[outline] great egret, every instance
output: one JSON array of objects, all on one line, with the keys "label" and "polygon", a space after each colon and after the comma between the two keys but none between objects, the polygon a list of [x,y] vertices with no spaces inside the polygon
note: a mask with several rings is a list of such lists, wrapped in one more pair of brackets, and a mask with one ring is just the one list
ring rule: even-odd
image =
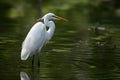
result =
[{"label": "great egret", "polygon": [[[55,25],[53,21],[50,20],[62,20],[67,21],[67,20],[61,17],[59,17],[52,13],[47,13],[47,14],[42,17],[43,18],[38,19],[38,22],[35,24],[33,26],[27,35],[22,45],[21,56],[21,60],[25,60],[30,56],[32,56],[32,66],[34,63],[34,57],[35,53],[38,53],[38,66],[40,66],[40,51],[44,44],[45,44],[50,40],[54,33],[55,27]],[[46,27],[50,27],[49,28],[47,31]]]}]

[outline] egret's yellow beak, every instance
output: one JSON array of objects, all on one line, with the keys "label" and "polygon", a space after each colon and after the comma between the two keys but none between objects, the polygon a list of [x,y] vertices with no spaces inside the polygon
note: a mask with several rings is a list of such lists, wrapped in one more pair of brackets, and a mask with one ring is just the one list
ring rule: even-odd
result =
[{"label": "egret's yellow beak", "polygon": [[57,16],[55,17],[59,20],[68,21],[67,19]]}]

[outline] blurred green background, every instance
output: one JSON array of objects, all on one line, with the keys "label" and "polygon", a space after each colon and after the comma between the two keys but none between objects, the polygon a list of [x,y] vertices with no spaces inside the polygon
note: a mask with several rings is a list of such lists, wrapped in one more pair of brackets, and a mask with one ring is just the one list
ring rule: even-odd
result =
[{"label": "blurred green background", "polygon": [[[24,75],[25,80],[120,80],[120,0],[1,0],[0,3],[0,80],[23,80],[22,78]],[[42,16],[49,12],[51,12],[57,15],[68,19],[68,22],[59,21],[55,21],[56,29],[53,37],[46,46],[42,49],[41,54],[41,67],[37,69],[37,55],[36,57],[34,69],[31,66],[31,57],[26,61],[21,61],[20,58],[21,46],[22,42],[26,36],[31,27],[35,24],[37,19]]]}]

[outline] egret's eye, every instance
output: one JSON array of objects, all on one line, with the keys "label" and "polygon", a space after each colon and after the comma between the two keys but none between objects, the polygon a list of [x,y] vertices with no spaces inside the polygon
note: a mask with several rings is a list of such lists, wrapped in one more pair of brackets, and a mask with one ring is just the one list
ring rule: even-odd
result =
[{"label": "egret's eye", "polygon": [[56,18],[58,17],[54,15],[53,14],[51,19],[54,20],[58,19]]},{"label": "egret's eye", "polygon": [[56,16],[54,15],[51,17],[56,18]]}]

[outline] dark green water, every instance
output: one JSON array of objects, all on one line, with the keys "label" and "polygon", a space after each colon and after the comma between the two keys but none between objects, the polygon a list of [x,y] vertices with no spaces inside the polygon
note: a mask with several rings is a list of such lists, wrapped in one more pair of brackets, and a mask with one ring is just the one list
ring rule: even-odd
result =
[{"label": "dark green water", "polygon": [[[53,37],[47,45],[43,47],[40,57],[41,57],[40,68],[37,67],[37,54],[35,57],[35,64],[33,69],[31,66],[31,58],[30,58],[26,61],[21,61],[20,59],[21,45],[27,33],[31,27],[36,21],[35,13],[25,14],[25,17],[20,18],[13,21],[10,20],[11,22],[7,24],[6,23],[0,24],[0,76],[0,80],[120,80],[120,29],[120,25],[117,23],[112,23],[106,22],[100,22],[99,24],[100,19],[98,19],[98,25],[96,20],[96,22],[91,22],[93,18],[91,20],[90,16],[92,15],[86,12],[90,12],[88,7],[89,6],[85,7],[87,5],[80,6],[77,4],[72,7],[71,8],[66,10],[62,10],[56,9],[56,11],[52,11],[60,16],[64,16],[70,21],[66,22],[60,21],[55,21],[56,27],[55,33]],[[44,13],[46,12],[43,9]],[[77,8],[80,7],[82,8]]]},{"label": "dark green water", "polygon": [[0,58],[0,80],[20,80],[22,76],[26,77],[26,79],[25,80],[73,80],[119,80],[120,78],[120,65],[119,42],[120,38],[118,34],[119,31],[116,27],[112,33],[109,33],[109,36],[105,36],[105,38],[100,40],[96,40],[94,36],[96,36],[91,31],[87,31],[91,33],[91,34],[86,33],[82,34],[76,30],[72,30],[68,28],[64,29],[59,29],[65,26],[60,27],[57,25],[59,28],[57,29],[53,38],[42,50],[41,55],[41,65],[39,69],[37,66],[37,55],[36,58],[36,62],[34,68],[31,68],[31,58],[30,58],[26,61],[22,61],[20,60],[20,56],[21,44],[22,40],[21,36],[13,32],[11,31],[13,30],[8,30],[2,33],[0,37],[0,53],[1,51]]}]

